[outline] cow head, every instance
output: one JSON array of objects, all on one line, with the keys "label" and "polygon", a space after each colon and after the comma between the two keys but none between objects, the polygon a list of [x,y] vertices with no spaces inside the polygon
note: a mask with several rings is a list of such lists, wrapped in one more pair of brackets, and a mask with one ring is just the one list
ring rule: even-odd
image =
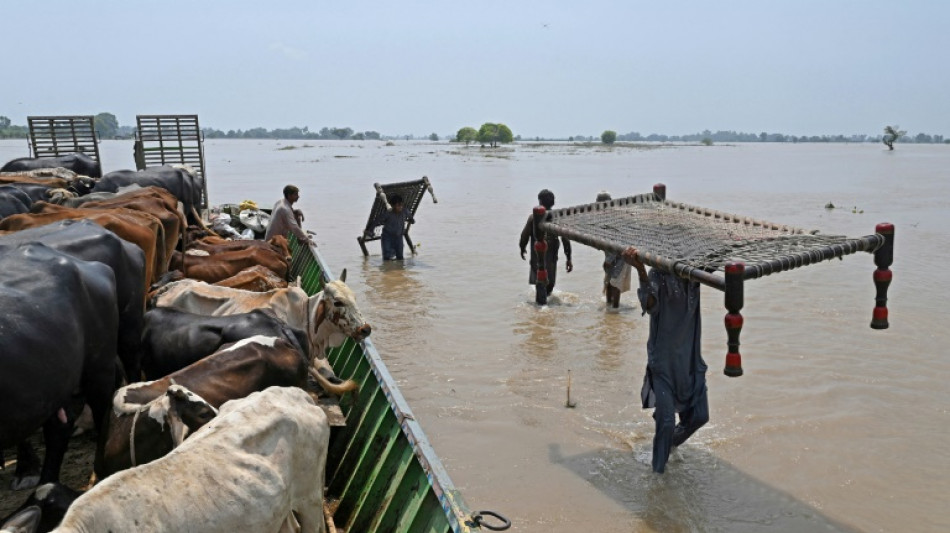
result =
[{"label": "cow head", "polygon": [[326,349],[340,346],[348,337],[360,342],[371,334],[371,327],[364,320],[356,305],[355,296],[344,282],[346,274],[345,269],[339,280],[330,281],[324,285],[324,290],[311,298],[311,306],[315,303],[316,309],[309,315],[313,317],[309,333],[311,343],[310,352],[312,358],[310,372],[324,390],[338,396],[358,388],[358,384],[351,380],[342,381],[334,373],[326,358]]},{"label": "cow head", "polygon": [[159,424],[163,431],[167,423],[174,448],[181,444],[188,434],[196,430],[216,416],[217,410],[203,399],[183,386],[172,383],[163,394],[155,395],[155,385],[162,383],[158,381],[137,383],[119,389],[113,399],[113,408],[117,416],[135,414],[147,414],[148,418]]},{"label": "cow head", "polygon": [[179,385],[171,385],[165,394],[169,401],[169,409],[167,417],[172,433],[173,440],[176,447],[186,438],[188,434],[194,432],[217,416],[217,410],[203,399],[186,388]]},{"label": "cow head", "polygon": [[287,239],[281,235],[276,235],[266,242],[277,252],[289,262],[292,260],[292,257]]},{"label": "cow head", "polygon": [[76,175],[75,179],[70,182],[70,188],[80,196],[88,194],[92,192],[97,182],[97,180],[91,177],[83,175]]},{"label": "cow head", "polygon": [[363,318],[356,304],[355,296],[349,287],[345,284],[346,270],[344,270],[340,279],[328,282],[324,285],[323,291],[312,298],[316,301],[312,333],[314,337],[313,342],[316,350],[312,352],[316,357],[324,358],[326,348],[340,346],[347,336],[358,342],[369,336],[372,328]]}]

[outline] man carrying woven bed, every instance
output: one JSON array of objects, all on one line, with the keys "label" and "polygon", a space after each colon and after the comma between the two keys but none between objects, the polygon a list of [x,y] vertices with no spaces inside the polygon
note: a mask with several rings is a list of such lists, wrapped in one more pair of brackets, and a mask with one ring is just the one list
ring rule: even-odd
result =
[{"label": "man carrying woven bed", "polygon": [[[708,368],[701,355],[700,284],[652,267],[648,275],[635,247],[628,247],[623,254],[623,259],[637,270],[640,283],[638,294],[643,312],[650,314],[650,332],[647,345],[648,361],[641,394],[644,409],[656,407],[653,415],[656,425],[653,447],[652,465],[654,472],[663,473],[672,448],[680,445],[709,420],[705,373]],[[679,424],[675,419],[679,414]]]},{"label": "man carrying woven bed", "polygon": [[[547,248],[545,254],[545,262],[548,279],[546,286],[542,288],[536,285],[537,277],[538,263],[536,253],[531,253],[529,277],[529,283],[536,286],[538,290],[546,290],[545,296],[550,296],[553,291],[556,280],[557,264],[559,248],[559,236],[549,232],[546,236]],[[527,247],[529,243],[534,250],[535,238],[533,232],[533,216],[529,216],[528,220],[520,236],[519,244],[522,260],[526,259]],[[538,202],[550,212],[555,202],[555,196],[550,190],[544,189],[538,193]],[[569,274],[573,270],[571,244],[567,238],[560,238],[563,243],[566,260],[566,270]],[[540,293],[537,300],[540,305],[542,301]]]}]

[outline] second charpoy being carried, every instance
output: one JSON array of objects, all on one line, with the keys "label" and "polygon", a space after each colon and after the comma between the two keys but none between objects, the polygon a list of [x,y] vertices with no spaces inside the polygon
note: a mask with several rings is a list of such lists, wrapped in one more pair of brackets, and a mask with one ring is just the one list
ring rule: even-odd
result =
[{"label": "second charpoy being carried", "polygon": [[[547,281],[538,282],[537,273],[540,266],[539,261],[539,254],[535,252],[534,217],[530,216],[520,236],[519,245],[522,260],[526,260],[527,248],[530,242],[532,251],[530,258],[529,283],[536,286],[536,301],[539,305],[543,305],[552,293],[556,282],[556,277],[558,254],[561,242],[563,242],[564,252],[566,259],[566,270],[569,274],[573,269],[571,243],[567,238],[560,238],[552,233],[545,233],[544,238],[547,245],[545,250],[543,263],[546,271]],[[539,204],[549,211],[553,208],[555,201],[555,196],[550,190],[544,189],[538,193]]]}]

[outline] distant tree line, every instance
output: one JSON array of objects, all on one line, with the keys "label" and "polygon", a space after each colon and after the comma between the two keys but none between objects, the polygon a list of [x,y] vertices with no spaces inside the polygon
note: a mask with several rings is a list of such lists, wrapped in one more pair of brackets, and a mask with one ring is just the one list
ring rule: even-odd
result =
[{"label": "distant tree line", "polygon": [[[653,142],[703,142],[707,139],[711,142],[778,142],[845,143],[882,142],[883,135],[874,136],[862,134],[844,135],[800,136],[763,132],[757,134],[722,130],[714,132],[706,130],[700,133],[672,136],[657,134],[651,134],[644,136],[637,132],[632,132],[618,135],[616,140],[632,142],[642,141]],[[950,142],[941,135],[932,135],[924,133],[920,133],[912,137],[901,131],[899,136],[892,142],[917,143],[925,144]],[[585,140],[593,140],[592,137]]]},{"label": "distant tree line", "polygon": [[10,119],[5,116],[0,116],[0,138],[28,138],[28,128],[25,126],[12,125]]},{"label": "distant tree line", "polygon": [[372,131],[355,132],[351,127],[324,127],[317,131],[311,131],[306,127],[279,128],[271,130],[260,127],[245,130],[230,130],[226,132],[212,128],[202,128],[205,138],[248,139],[288,139],[311,140],[379,140],[384,137],[378,132]]},{"label": "distant tree line", "polygon": [[[599,136],[580,135],[563,138],[534,137],[536,141],[553,140],[583,142],[607,142],[611,139],[623,142],[696,142],[704,143],[771,142],[851,143],[866,142],[910,143],[928,144],[935,143],[950,143],[944,136],[924,133],[909,135],[895,127],[894,131],[880,135],[844,135],[800,136],[763,132],[757,134],[722,130],[714,132],[708,130],[698,133],[679,135],[650,134],[642,135],[638,132],[613,135],[614,131],[608,130]],[[317,131],[312,131],[306,126],[268,130],[262,127],[224,131],[212,128],[202,128],[205,138],[244,139],[352,140],[363,140],[418,139],[413,135],[383,135],[375,131],[356,132],[351,127],[324,127]],[[477,143],[491,146],[521,140],[521,136],[514,136],[507,125],[499,123],[485,123],[477,130],[471,127],[462,127],[453,137],[454,142]],[[134,126],[120,126],[114,114],[100,113],[94,117],[94,126],[100,139],[131,138],[134,133]],[[0,115],[0,138],[28,138],[28,127],[20,125],[13,125],[8,117]],[[420,139],[438,140],[438,135],[433,133]]]}]

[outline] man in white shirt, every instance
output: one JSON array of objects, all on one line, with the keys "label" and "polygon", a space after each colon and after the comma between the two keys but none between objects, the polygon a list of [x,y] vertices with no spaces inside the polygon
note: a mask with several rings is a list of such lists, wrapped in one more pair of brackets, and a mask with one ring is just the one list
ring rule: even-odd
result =
[{"label": "man in white shirt", "polygon": [[290,233],[294,233],[299,243],[315,244],[311,238],[302,229],[293,209],[293,204],[299,200],[299,189],[293,185],[286,185],[283,190],[284,198],[275,203],[271,215],[271,220],[263,239],[268,240],[276,235],[286,236]]}]

